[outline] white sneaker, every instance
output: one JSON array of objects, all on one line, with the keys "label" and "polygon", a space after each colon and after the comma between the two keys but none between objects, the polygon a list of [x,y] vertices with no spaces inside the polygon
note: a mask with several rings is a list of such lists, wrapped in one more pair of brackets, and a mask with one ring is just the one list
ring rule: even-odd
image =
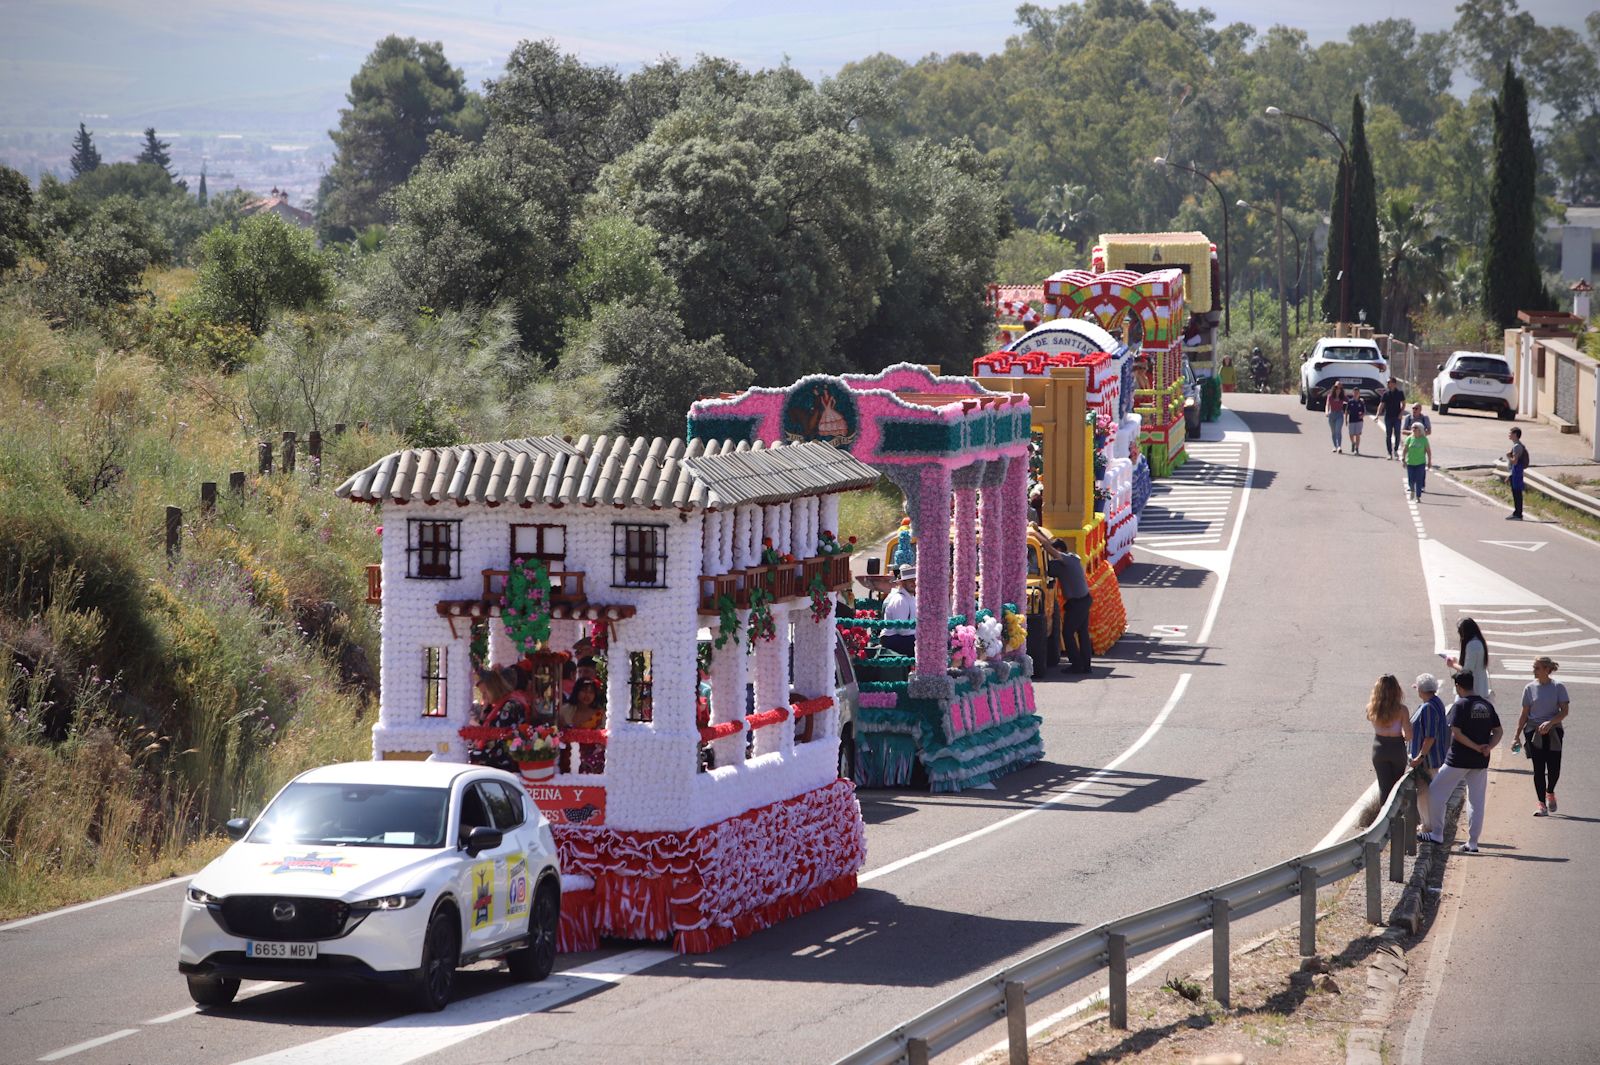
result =
[{"label": "white sneaker", "polygon": [[1475,854],[1480,852],[1478,846],[1469,842],[1464,842],[1459,845],[1457,849],[1457,853],[1471,853]]}]

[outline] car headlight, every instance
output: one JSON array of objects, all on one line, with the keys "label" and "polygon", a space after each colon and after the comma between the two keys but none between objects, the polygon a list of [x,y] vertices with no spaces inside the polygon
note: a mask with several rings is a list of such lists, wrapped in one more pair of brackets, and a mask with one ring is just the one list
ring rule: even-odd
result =
[{"label": "car headlight", "polygon": [[222,897],[214,895],[196,887],[190,886],[187,890],[187,897],[190,902],[202,905],[210,905],[222,903]]},{"label": "car headlight", "polygon": [[367,912],[409,909],[422,899],[424,891],[419,889],[408,893],[389,895],[351,903],[351,910],[357,912]]}]

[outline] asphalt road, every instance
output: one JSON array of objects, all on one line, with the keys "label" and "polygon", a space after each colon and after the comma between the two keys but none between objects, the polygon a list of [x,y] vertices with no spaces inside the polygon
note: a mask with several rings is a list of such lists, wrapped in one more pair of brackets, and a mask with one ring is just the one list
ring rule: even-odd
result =
[{"label": "asphalt road", "polygon": [[[440,1015],[404,1017],[386,992],[362,987],[267,987],[220,1014],[194,1014],[175,966],[176,885],[20,927],[0,927],[0,1062],[163,1062],[216,1065],[253,1061],[495,1062],[537,1055],[540,1062],[829,1062],[992,970],[1068,933],[1232,878],[1315,846],[1372,783],[1363,706],[1376,676],[1435,667],[1436,618],[1414,520],[1395,465],[1380,458],[1330,454],[1324,420],[1284,397],[1232,396],[1227,439],[1211,424],[1196,458],[1157,500],[1168,525],[1123,576],[1130,632],[1089,679],[1051,678],[1039,686],[1047,759],[989,789],[955,796],[863,791],[870,857],[856,896],[706,956],[674,957],[629,945],[562,959],[562,974],[545,985],[516,985],[492,969],[463,974],[462,999]],[[1462,552],[1494,562],[1515,549],[1472,544],[1475,519],[1442,489],[1420,508]],[[1555,595],[1565,590],[1555,542],[1518,556]]]}]

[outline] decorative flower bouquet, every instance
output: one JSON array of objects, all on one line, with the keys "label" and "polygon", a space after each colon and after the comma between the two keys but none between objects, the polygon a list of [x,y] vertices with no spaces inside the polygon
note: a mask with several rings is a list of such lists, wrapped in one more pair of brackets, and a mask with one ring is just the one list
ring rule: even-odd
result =
[{"label": "decorative flower bouquet", "polygon": [[847,553],[853,550],[856,543],[856,537],[849,537],[847,541],[841,541],[834,532],[825,530],[820,533],[817,549],[818,556],[830,556]]},{"label": "decorative flower bouquet", "polygon": [[529,655],[550,638],[551,617],[550,606],[552,586],[546,566],[539,559],[513,559],[501,600],[503,625],[514,647]]},{"label": "decorative flower bouquet", "polygon": [[951,630],[949,647],[951,656],[951,668],[964,669],[977,665],[977,630],[971,625],[958,625]]},{"label": "decorative flower bouquet", "polygon": [[1027,635],[1027,629],[1026,618],[1008,603],[1003,610],[1005,639],[1004,646],[1005,652],[1012,652],[1021,649],[1026,645]]},{"label": "decorative flower bouquet", "polygon": [[984,616],[975,627],[977,642],[982,656],[986,658],[997,658],[1003,649],[1003,630],[1001,621],[991,616]]},{"label": "decorative flower bouquet", "polygon": [[[858,659],[866,658],[870,642],[870,634],[865,626],[844,626],[840,631],[850,655]],[[872,610],[856,610],[853,617],[858,619],[877,620],[877,614]]]},{"label": "decorative flower bouquet", "polygon": [[808,590],[810,598],[810,611],[813,622],[821,622],[833,613],[832,604],[828,596],[828,591],[820,573],[812,577]]},{"label": "decorative flower bouquet", "polygon": [[516,726],[511,736],[505,742],[506,752],[512,760],[519,764],[534,764],[555,762],[561,746],[559,731],[553,726],[547,725],[533,726],[524,724]]}]

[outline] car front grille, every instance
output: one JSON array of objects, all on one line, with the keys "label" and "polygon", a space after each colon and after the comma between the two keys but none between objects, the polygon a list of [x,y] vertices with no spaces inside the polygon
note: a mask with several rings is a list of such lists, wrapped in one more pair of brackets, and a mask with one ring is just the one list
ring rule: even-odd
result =
[{"label": "car front grille", "polygon": [[219,904],[221,922],[231,934],[244,938],[268,940],[305,941],[337,938],[345,933],[350,911],[348,904],[335,900],[302,897],[242,895],[227,897]]}]

